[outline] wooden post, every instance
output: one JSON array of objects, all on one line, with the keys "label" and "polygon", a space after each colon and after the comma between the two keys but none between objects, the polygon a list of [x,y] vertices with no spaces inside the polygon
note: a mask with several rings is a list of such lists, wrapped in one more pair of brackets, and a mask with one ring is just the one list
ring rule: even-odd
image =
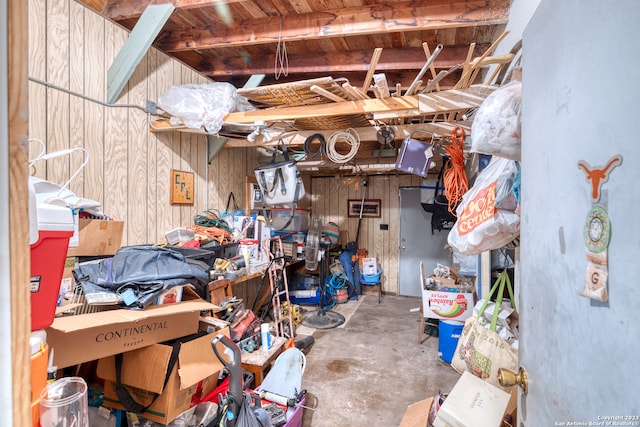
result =
[{"label": "wooden post", "polygon": [[28,170],[27,166],[28,154],[27,150],[28,116],[27,87],[28,63],[27,59],[28,45],[28,2],[21,0],[8,0],[7,5],[7,15],[2,27],[7,28],[7,49],[1,49],[6,52],[8,85],[8,104],[9,198],[9,224],[8,228],[10,281],[9,291],[10,307],[1,307],[10,310],[10,318],[11,350],[4,349],[11,359],[12,372],[11,421],[5,419],[6,425],[23,426],[31,426],[31,368],[29,348],[30,320],[29,268],[30,264],[29,235],[28,202]]}]

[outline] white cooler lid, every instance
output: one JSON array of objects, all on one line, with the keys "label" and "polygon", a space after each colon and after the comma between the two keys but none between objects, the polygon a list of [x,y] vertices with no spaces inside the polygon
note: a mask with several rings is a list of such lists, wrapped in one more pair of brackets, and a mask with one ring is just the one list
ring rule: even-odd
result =
[{"label": "white cooler lid", "polygon": [[74,223],[72,210],[69,208],[46,203],[39,203],[37,206],[37,212],[38,230],[67,231],[74,231]]}]

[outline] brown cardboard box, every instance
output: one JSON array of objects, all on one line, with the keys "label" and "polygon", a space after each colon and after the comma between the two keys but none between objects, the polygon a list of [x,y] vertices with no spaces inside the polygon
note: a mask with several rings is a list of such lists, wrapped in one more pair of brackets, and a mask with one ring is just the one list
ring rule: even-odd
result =
[{"label": "brown cardboard box", "polygon": [[[166,425],[190,407],[192,398],[201,384],[202,396],[216,387],[218,373],[224,367],[212,350],[211,341],[219,332],[228,335],[228,328],[223,331],[205,335],[201,337],[181,344],[176,365],[171,372],[166,387],[164,383],[168,362],[172,352],[172,346],[163,344],[157,344],[124,353],[122,365],[122,381],[133,398],[139,403],[146,406],[152,401],[155,395],[159,395],[153,403],[142,415],[146,418]],[[105,380],[104,395],[104,406],[109,408],[124,409],[115,390],[116,373],[115,368],[115,356],[98,360],[97,375]],[[223,354],[225,346],[218,342],[218,353]]]},{"label": "brown cardboard box", "polygon": [[226,321],[213,316],[201,316],[199,320],[200,321],[199,326],[199,331],[204,331],[210,334],[228,328],[230,324]]},{"label": "brown cardboard box", "polygon": [[510,398],[506,408],[504,418],[502,423],[502,427],[513,427],[517,426],[517,408],[518,388],[516,387],[510,391]]},{"label": "brown cardboard box", "polygon": [[211,302],[215,304],[219,304],[223,302],[226,296],[227,289],[230,285],[230,280],[225,278],[216,280],[210,282],[208,286],[209,288]]},{"label": "brown cardboard box", "polygon": [[73,293],[75,287],[75,283],[73,277],[72,272],[75,267],[76,263],[76,258],[70,256],[66,258],[60,287],[60,295],[64,296],[64,295]]},{"label": "brown cardboard box", "polygon": [[377,284],[375,285],[362,285],[362,295],[378,296],[378,288],[381,284]]},{"label": "brown cardboard box", "polygon": [[170,304],[154,305],[142,310],[119,309],[79,315],[55,318],[53,323],[47,330],[47,342],[54,352],[53,364],[59,368],[75,365],[192,334],[198,332],[200,311],[219,312],[220,308],[199,298],[191,289],[185,287],[182,302]]},{"label": "brown cardboard box", "polygon": [[67,256],[103,256],[114,255],[121,246],[122,237],[124,225],[124,221],[107,221],[82,218],[78,220],[79,225],[78,238],[79,243],[77,247],[69,247]]},{"label": "brown cardboard box", "polygon": [[434,400],[433,396],[429,398],[419,401],[408,406],[401,420],[400,427],[428,427],[428,419],[430,410]]}]

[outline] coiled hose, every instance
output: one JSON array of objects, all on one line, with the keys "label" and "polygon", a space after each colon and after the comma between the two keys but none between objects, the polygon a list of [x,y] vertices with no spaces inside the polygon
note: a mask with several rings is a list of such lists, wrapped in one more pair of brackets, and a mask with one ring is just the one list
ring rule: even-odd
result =
[{"label": "coiled hose", "polygon": [[[349,127],[346,131],[339,131],[332,134],[326,144],[326,152],[328,159],[335,163],[345,163],[354,158],[360,148],[360,140],[359,136],[355,130]],[[350,147],[349,153],[343,154],[339,153],[336,149],[336,145],[338,141],[346,142]]]}]

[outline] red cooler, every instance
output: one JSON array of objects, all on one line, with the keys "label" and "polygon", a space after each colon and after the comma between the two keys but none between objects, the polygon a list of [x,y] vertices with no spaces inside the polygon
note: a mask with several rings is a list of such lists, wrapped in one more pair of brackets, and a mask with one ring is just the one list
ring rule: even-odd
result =
[{"label": "red cooler", "polygon": [[37,240],[30,245],[31,259],[31,331],[49,327],[53,322],[70,238],[73,234],[74,225],[72,212],[70,208],[40,202],[37,206]]}]

